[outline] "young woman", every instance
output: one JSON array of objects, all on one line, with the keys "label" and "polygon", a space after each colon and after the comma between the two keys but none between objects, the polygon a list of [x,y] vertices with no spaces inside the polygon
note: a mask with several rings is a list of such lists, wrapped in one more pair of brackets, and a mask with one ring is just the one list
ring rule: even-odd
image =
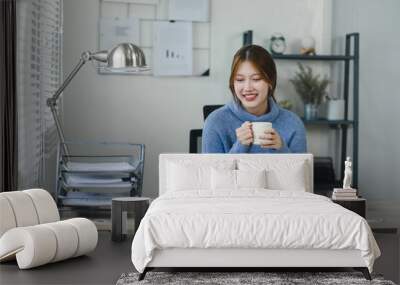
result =
[{"label": "young woman", "polygon": [[[306,153],[306,134],[303,122],[297,115],[278,106],[274,97],[277,76],[275,64],[270,54],[262,47],[255,45],[247,45],[238,50],[233,60],[229,85],[234,100],[211,113],[206,120],[203,130],[202,153]],[[254,138],[252,127],[252,122],[271,122],[273,128],[265,132],[260,138],[261,144],[253,144]]]}]

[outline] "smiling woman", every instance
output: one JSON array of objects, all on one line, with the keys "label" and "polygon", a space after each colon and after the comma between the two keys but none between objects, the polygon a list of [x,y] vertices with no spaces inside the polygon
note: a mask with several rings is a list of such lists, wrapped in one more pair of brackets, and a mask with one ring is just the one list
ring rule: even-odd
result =
[{"label": "smiling woman", "polygon": [[[204,153],[306,153],[306,137],[304,125],[297,115],[279,107],[275,100],[274,95],[277,77],[275,64],[270,54],[262,47],[255,45],[247,45],[238,50],[235,55],[232,64],[229,86],[233,96],[233,101],[212,113],[206,120],[203,132],[203,144],[202,148]],[[254,122],[267,122],[272,123],[272,128],[268,127],[258,135],[253,128]],[[254,142],[256,138],[258,143]]]}]

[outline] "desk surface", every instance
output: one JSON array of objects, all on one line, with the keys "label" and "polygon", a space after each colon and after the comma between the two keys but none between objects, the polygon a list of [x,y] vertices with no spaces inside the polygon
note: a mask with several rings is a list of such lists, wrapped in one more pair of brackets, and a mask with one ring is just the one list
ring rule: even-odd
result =
[{"label": "desk surface", "polygon": [[348,199],[344,198],[336,199],[331,198],[333,202],[334,201],[352,201],[357,202],[362,201],[366,201],[366,199],[364,198],[357,197],[359,198],[346,198]]},{"label": "desk surface", "polygon": [[144,197],[116,197],[118,198],[113,198],[112,201],[123,202],[129,202],[134,201],[132,202],[139,201],[150,201],[150,198]]}]

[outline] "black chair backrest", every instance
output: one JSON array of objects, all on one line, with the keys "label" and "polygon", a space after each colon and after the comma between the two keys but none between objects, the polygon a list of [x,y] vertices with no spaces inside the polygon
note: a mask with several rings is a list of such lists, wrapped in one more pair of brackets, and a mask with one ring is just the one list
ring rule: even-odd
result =
[{"label": "black chair backrest", "polygon": [[223,106],[224,105],[204,105],[203,108],[203,113],[204,121],[208,116],[208,115],[217,109]]},{"label": "black chair backrest", "polygon": [[202,129],[192,129],[190,130],[189,149],[189,153],[201,153],[201,144],[199,143],[199,139],[201,139],[202,135]]}]

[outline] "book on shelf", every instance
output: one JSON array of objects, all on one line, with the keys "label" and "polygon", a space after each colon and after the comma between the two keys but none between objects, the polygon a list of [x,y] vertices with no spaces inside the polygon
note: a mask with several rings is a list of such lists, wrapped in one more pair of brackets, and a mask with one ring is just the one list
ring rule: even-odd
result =
[{"label": "book on shelf", "polygon": [[338,197],[352,197],[357,196],[356,193],[334,193],[332,194]]},{"label": "book on shelf", "polygon": [[332,196],[332,200],[357,200],[360,198],[356,196],[352,197],[338,197]]},{"label": "book on shelf", "polygon": [[333,193],[332,195],[332,199],[337,200],[341,200],[354,199],[358,199],[358,195],[357,197],[356,193]]},{"label": "book on shelf", "polygon": [[345,188],[347,189],[339,188],[334,188],[333,192],[336,193],[356,193],[357,191],[357,189],[353,188]]}]

